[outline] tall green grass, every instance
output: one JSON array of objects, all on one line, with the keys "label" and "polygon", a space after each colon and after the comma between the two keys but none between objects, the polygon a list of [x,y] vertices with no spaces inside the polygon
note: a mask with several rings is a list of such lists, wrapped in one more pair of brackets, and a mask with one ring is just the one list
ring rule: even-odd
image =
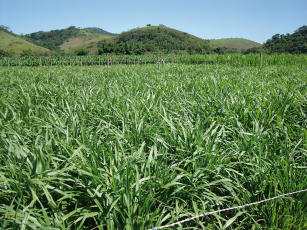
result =
[{"label": "tall green grass", "polygon": [[[224,65],[189,65],[171,64],[161,66],[160,72],[155,65],[116,66],[76,67],[52,67],[49,77],[47,67],[14,67],[0,68],[0,228],[5,229],[146,229],[210,211],[256,201],[273,196],[306,188],[307,184],[307,118],[306,68],[277,66],[263,67],[236,67]],[[306,229],[307,193],[303,193],[244,209],[211,216],[183,225],[177,229]]]},{"label": "tall green grass", "polygon": [[[219,55],[215,54],[203,55],[175,55],[171,54],[167,55],[155,55],[112,55],[90,56],[59,56],[41,57],[37,56],[23,57],[0,57],[0,66],[40,66],[44,65],[69,66],[84,65],[88,66],[92,65],[123,64],[155,64],[163,59],[163,63],[199,64],[224,64],[238,67],[239,66],[253,67],[260,65],[260,54],[250,54],[246,55],[238,54],[231,54]],[[274,65],[281,66],[296,66],[301,67],[307,64],[307,55],[277,54],[275,55],[262,55],[262,66],[270,66]]]}]

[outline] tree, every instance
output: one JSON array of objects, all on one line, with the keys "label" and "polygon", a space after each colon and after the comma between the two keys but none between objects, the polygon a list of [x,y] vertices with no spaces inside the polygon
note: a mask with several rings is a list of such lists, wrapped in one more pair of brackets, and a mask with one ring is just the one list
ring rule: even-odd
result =
[{"label": "tree", "polygon": [[269,53],[306,53],[307,35],[307,26],[303,26],[298,29],[292,34],[286,34],[284,35],[276,34],[263,45],[264,51],[268,52]]},{"label": "tree", "polygon": [[60,45],[62,44],[70,38],[77,36],[81,34],[80,29],[77,28],[73,26],[60,30],[52,30],[48,32],[39,31],[37,32],[25,35],[25,38],[31,42],[32,42],[37,45],[45,47],[49,49],[59,51],[60,49]]},{"label": "tree", "polygon": [[30,49],[26,49],[28,50],[23,50],[20,55],[21,57],[30,56],[34,56],[33,51]]},{"label": "tree", "polygon": [[258,47],[253,47],[248,49],[242,52],[245,54],[247,54],[254,53],[252,54],[261,53],[261,49]]},{"label": "tree", "polygon": [[10,28],[8,26],[0,25],[0,30],[3,30],[11,33],[12,32]]},{"label": "tree", "polygon": [[282,36],[280,34],[276,34],[272,36],[272,40],[276,40],[280,38]]},{"label": "tree", "polygon": [[0,57],[7,57],[12,55],[7,51],[2,49],[1,49],[0,50]]},{"label": "tree", "polygon": [[297,32],[302,33],[306,33],[307,31],[307,25],[306,27],[305,25],[301,27],[296,30],[295,33],[299,33]]},{"label": "tree", "polygon": [[88,55],[89,51],[86,49],[79,49],[78,51],[77,49],[76,55],[79,56],[84,56]]}]

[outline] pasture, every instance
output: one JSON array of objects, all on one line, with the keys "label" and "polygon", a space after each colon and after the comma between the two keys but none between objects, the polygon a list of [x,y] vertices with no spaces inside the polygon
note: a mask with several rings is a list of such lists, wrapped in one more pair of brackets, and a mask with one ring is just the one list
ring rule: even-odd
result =
[{"label": "pasture", "polygon": [[[39,66],[39,59],[35,59],[36,67],[6,65],[5,59],[0,74],[0,229],[149,229],[213,210],[240,205],[307,188],[307,79],[306,64],[300,62],[296,65],[273,64],[268,63],[259,68],[259,61],[249,65],[239,65],[226,58],[230,63],[192,64],[172,63],[159,66],[155,64],[131,65],[98,65],[98,58],[93,66],[69,66],[68,58],[65,65],[52,66],[48,75],[48,66]],[[210,216],[180,226],[174,229],[307,229],[307,193],[303,193],[280,199],[260,205]]]}]

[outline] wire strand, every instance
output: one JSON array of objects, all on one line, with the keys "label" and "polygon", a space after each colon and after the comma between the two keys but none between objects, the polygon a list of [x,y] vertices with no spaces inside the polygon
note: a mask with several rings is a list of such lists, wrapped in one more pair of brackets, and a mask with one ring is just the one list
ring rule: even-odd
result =
[{"label": "wire strand", "polygon": [[195,220],[200,218],[214,214],[228,211],[245,208],[251,206],[256,205],[270,201],[287,196],[293,195],[299,193],[306,192],[307,190],[307,189],[302,189],[304,190],[301,190],[289,193],[283,194],[270,198],[255,202],[242,205],[228,208],[218,210],[209,212],[193,217],[188,218],[174,223],[158,227],[155,227],[149,230],[158,230],[171,227],[178,225]]}]

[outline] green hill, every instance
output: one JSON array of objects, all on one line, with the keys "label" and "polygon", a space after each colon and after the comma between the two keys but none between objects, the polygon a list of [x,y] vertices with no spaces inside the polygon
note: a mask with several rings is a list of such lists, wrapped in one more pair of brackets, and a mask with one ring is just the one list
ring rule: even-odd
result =
[{"label": "green hill", "polygon": [[2,29],[0,29],[0,50],[6,51],[7,52],[12,55],[21,55],[21,54],[26,52],[31,53],[34,55],[48,55],[52,54],[52,52],[44,47],[40,47],[31,43],[27,41],[22,37]]},{"label": "green hill", "polygon": [[103,39],[110,38],[112,35],[108,32],[98,28],[90,28],[82,29],[72,26],[65,29],[53,30],[46,32],[41,31],[25,35],[28,40],[36,44],[50,49],[59,52],[69,54],[73,54],[79,49],[93,42],[96,42]]},{"label": "green hill", "polygon": [[261,44],[247,39],[241,38],[226,38],[222,39],[218,39],[210,40],[210,41],[214,46],[222,48],[235,49],[239,51],[243,51],[248,49],[260,46]]},{"label": "green hill", "polygon": [[79,28],[72,26],[65,29],[53,30],[46,32],[41,31],[21,36],[16,35],[8,31],[4,28],[0,28],[0,50],[2,53],[9,52],[16,55],[20,55],[25,50],[31,50],[34,55],[63,54],[68,54],[72,55],[77,54],[81,55],[92,54],[104,54],[108,53],[121,54],[165,53],[209,53],[242,52],[246,53],[253,52],[282,53],[307,53],[307,26],[303,26],[297,30],[292,34],[281,35],[277,34],[262,45],[259,43],[243,38],[227,38],[221,39],[205,40],[187,33],[161,25],[158,26],[149,26],[130,30],[117,35],[96,27]]},{"label": "green hill", "polygon": [[[60,45],[60,49],[66,54],[74,54],[78,52],[78,50],[81,50],[86,48],[87,47],[91,47],[91,44],[95,44],[95,43],[104,39],[108,39],[112,37],[113,35],[104,34],[100,33],[96,33],[85,30],[80,30],[79,34],[76,36],[72,37],[65,41]],[[97,53],[97,49],[95,49],[92,45],[93,49],[87,49],[89,50],[91,54],[93,54]]]},{"label": "green hill", "polygon": [[89,27],[82,29],[85,30],[89,32],[100,34],[114,36],[117,34],[111,33],[109,32],[97,27]]},{"label": "green hill", "polygon": [[263,45],[263,50],[269,53],[307,53],[307,26],[303,26],[299,28],[292,34],[276,34]]},{"label": "green hill", "polygon": [[204,53],[204,52],[208,53],[213,51],[213,48],[209,41],[202,39],[184,32],[180,31],[161,25],[159,26],[151,26],[140,28],[129,30],[131,31],[124,32],[107,40],[100,41],[97,45],[100,53],[108,53],[131,54],[154,53]]}]

